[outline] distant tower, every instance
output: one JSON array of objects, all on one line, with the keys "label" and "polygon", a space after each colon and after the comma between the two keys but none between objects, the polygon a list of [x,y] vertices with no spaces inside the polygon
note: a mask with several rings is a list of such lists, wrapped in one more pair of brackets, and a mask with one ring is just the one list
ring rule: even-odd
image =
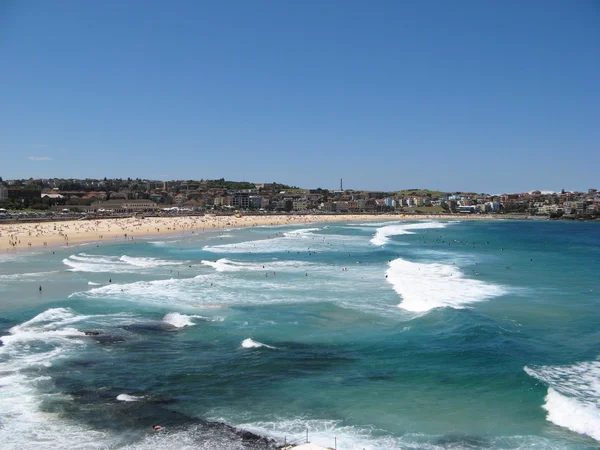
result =
[{"label": "distant tower", "polygon": [[340,191],[343,191],[343,180],[344,179],[340,178]]}]

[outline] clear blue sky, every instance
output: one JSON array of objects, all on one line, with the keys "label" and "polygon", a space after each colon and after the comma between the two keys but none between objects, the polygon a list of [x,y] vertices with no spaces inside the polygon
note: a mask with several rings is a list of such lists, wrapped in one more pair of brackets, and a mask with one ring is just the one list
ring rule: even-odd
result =
[{"label": "clear blue sky", "polygon": [[262,182],[278,181],[305,187],[335,188],[343,176],[345,188],[390,190],[412,188],[490,192],[600,188],[600,2],[596,0],[352,1],[348,0],[264,1],[2,0],[0,6],[0,175],[5,179],[27,177],[134,177],[164,179],[221,178]]}]

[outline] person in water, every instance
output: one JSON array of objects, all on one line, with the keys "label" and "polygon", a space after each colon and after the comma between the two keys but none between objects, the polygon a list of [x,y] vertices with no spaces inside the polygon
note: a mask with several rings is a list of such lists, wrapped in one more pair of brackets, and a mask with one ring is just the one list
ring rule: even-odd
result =
[{"label": "person in water", "polygon": [[40,294],[42,291],[42,287],[40,284],[39,289]]},{"label": "person in water", "polygon": [[160,431],[164,429],[165,428],[159,425],[153,425],[152,427],[154,431]]}]

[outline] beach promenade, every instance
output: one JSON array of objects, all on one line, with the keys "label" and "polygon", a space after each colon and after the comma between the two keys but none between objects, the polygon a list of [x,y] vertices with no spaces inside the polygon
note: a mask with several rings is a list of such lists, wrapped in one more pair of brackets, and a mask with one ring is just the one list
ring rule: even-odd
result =
[{"label": "beach promenade", "polygon": [[114,242],[120,240],[132,240],[146,236],[185,233],[193,234],[209,230],[263,226],[300,225],[311,223],[336,222],[349,222],[415,220],[490,219],[490,216],[438,215],[391,215],[387,214],[377,215],[308,215],[254,215],[238,217],[209,215],[197,216],[109,218],[105,219],[0,224],[0,252],[4,253],[35,248],[66,246],[88,242]]}]

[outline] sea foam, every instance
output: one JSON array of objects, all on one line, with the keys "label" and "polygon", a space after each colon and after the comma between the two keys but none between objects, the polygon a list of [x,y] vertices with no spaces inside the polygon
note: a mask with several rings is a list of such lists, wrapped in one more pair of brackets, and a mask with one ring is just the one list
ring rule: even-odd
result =
[{"label": "sea foam", "polygon": [[317,266],[316,265],[300,261],[275,261],[252,263],[247,262],[235,261],[226,258],[222,258],[216,261],[202,260],[202,264],[213,268],[218,272],[231,272],[252,271],[273,272],[290,270],[293,271],[297,271],[308,270]]},{"label": "sea foam", "polygon": [[80,253],[69,256],[61,261],[70,268],[69,271],[82,272],[125,273],[131,273],[163,266],[174,266],[186,263],[185,261],[167,261],[154,258],[140,257],[131,257],[126,255],[120,256],[102,256]]},{"label": "sea foam", "polygon": [[546,384],[548,389],[543,408],[548,412],[547,420],[557,425],[578,433],[587,435],[600,442],[600,360],[590,362],[585,362],[569,366],[559,366],[523,367],[526,373]]},{"label": "sea foam", "polygon": [[386,273],[388,282],[392,284],[395,291],[402,297],[402,301],[398,306],[409,311],[418,312],[425,312],[435,308],[443,307],[462,308],[466,305],[476,302],[485,300],[505,294],[506,290],[501,286],[474,279],[466,278],[460,269],[456,266],[436,263],[416,263],[399,258],[389,263],[389,267]]},{"label": "sea foam", "polygon": [[20,273],[0,275],[0,281],[15,281],[23,279],[34,279],[41,278],[45,279],[48,275],[52,275],[57,273],[60,271],[48,271],[44,272]]},{"label": "sea foam", "polygon": [[276,235],[272,238],[255,240],[236,243],[209,246],[205,246],[203,250],[215,253],[268,253],[292,251],[305,251],[313,245],[313,241],[315,237],[314,232],[319,230],[319,228],[303,228],[301,229],[293,230]]},{"label": "sea foam", "polygon": [[133,402],[138,401],[144,398],[143,396],[135,396],[127,394],[120,394],[115,398],[119,401],[128,402]]},{"label": "sea foam", "polygon": [[117,444],[106,433],[94,430],[63,419],[59,415],[43,410],[43,394],[47,392],[48,388],[53,389],[51,377],[44,376],[42,370],[53,365],[57,360],[69,357],[79,352],[87,343],[83,333],[73,327],[63,327],[65,323],[83,317],[66,308],[52,308],[41,313],[29,320],[11,328],[8,335],[0,337],[0,371],[3,375],[0,379],[0,402],[3,406],[0,410],[0,440],[3,448],[72,448],[75,441],[82,448],[98,448],[102,446],[112,447]]},{"label": "sea foam", "polygon": [[389,242],[391,236],[400,235],[415,234],[413,230],[432,229],[438,229],[445,228],[448,224],[448,222],[421,222],[417,223],[408,223],[387,225],[377,229],[373,237],[370,242],[375,245],[381,246]]},{"label": "sea foam", "polygon": [[273,349],[275,349],[275,347],[256,341],[250,338],[246,338],[248,339],[243,340],[241,344],[242,348],[259,348],[263,347]]},{"label": "sea foam", "polygon": [[176,312],[172,312],[165,315],[162,320],[164,323],[168,324],[177,328],[180,328],[197,325],[192,319],[194,319],[206,322],[221,322],[225,319],[222,317],[208,317],[200,315],[195,314],[191,315],[181,314]]}]

